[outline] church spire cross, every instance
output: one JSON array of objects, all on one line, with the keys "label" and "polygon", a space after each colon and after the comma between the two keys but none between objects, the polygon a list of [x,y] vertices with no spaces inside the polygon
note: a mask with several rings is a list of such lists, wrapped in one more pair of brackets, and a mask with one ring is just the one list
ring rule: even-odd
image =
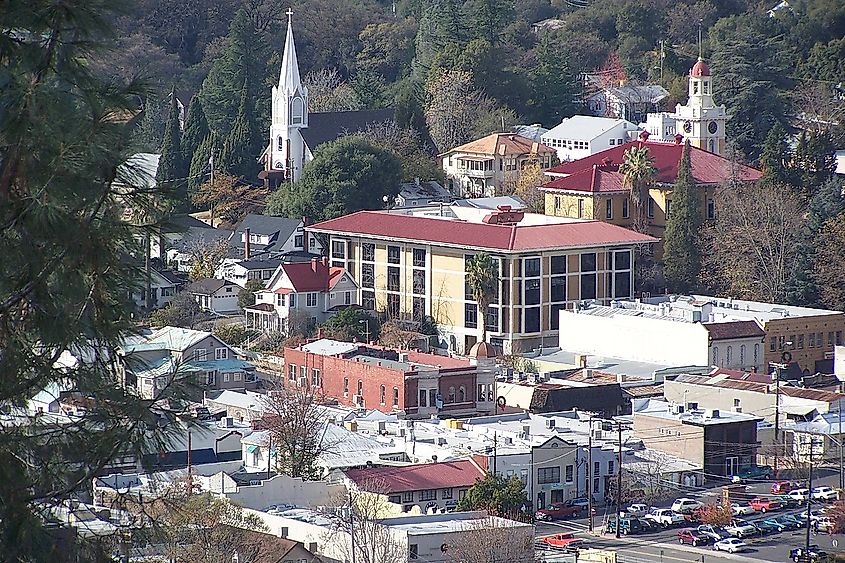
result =
[{"label": "church spire cross", "polygon": [[293,12],[291,8],[289,7],[287,11],[285,12],[288,17],[288,23],[291,24]]}]

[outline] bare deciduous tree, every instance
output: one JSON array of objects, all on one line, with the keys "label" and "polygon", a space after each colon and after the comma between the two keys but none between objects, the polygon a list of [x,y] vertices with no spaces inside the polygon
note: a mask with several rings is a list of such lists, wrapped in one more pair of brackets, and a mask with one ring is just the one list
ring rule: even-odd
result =
[{"label": "bare deciduous tree", "polygon": [[381,524],[381,520],[392,515],[394,509],[392,504],[388,502],[386,496],[378,492],[386,490],[382,482],[371,482],[363,486],[368,492],[360,490],[350,491],[345,499],[337,499],[337,504],[343,506],[334,530],[327,532],[327,540],[341,545],[347,560],[353,559],[360,563],[379,563],[405,560],[408,555],[406,546],[388,527]]},{"label": "bare deciduous tree", "polygon": [[716,200],[720,202],[715,222],[709,232],[712,252],[705,260],[713,289],[739,298],[779,303],[785,300],[787,285],[797,256],[799,236],[803,222],[804,206],[789,187],[763,183],[749,184],[732,182],[717,191]]},{"label": "bare deciduous tree", "polygon": [[317,71],[313,71],[307,74],[303,81],[308,90],[308,109],[312,112],[326,112],[358,110],[362,108],[352,88],[335,69],[324,69]]},{"label": "bare deciduous tree", "polygon": [[192,280],[208,278],[213,278],[217,269],[223,261],[229,255],[230,247],[228,241],[222,240],[208,240],[203,237],[187,242],[184,250],[189,255],[190,267],[189,275]]},{"label": "bare deciduous tree", "polygon": [[450,562],[461,563],[486,563],[501,562],[528,563],[535,562],[533,529],[528,527],[514,528],[497,519],[470,521],[454,541],[447,541],[441,549],[445,548],[445,559]]},{"label": "bare deciduous tree", "polygon": [[[322,407],[323,395],[319,389],[320,381],[314,382],[311,378],[320,376],[312,373],[306,373],[304,381],[288,381],[288,387],[278,386],[267,394],[263,401],[264,411],[262,422],[268,432],[271,452],[275,452],[275,466],[277,470],[293,477],[314,480],[322,477],[322,470],[317,462],[322,454],[330,451],[335,444],[331,438],[327,438],[328,426],[333,423],[328,421]],[[297,373],[294,377],[299,380],[302,375]]]}]

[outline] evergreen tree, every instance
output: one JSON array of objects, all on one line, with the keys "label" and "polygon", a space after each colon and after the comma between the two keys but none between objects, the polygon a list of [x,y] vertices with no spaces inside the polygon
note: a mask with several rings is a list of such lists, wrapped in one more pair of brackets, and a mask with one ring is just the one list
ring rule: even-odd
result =
[{"label": "evergreen tree", "polygon": [[778,121],[769,131],[764,144],[760,162],[763,172],[763,180],[772,183],[786,183],[789,178],[789,174],[786,165],[790,160],[790,152],[786,140],[786,130]]},{"label": "evergreen tree", "polygon": [[845,211],[845,201],[842,196],[842,183],[836,179],[831,179],[820,186],[810,201],[807,217],[800,235],[797,257],[793,270],[793,276],[787,287],[787,299],[789,304],[801,306],[821,306],[818,276],[813,275],[814,270],[818,270],[817,265],[817,249],[822,246],[821,233],[825,224]]},{"label": "evergreen tree", "polygon": [[[58,561],[109,561],[111,548],[96,550],[97,537],[60,534],[44,518],[45,507],[58,505],[89,490],[92,478],[123,456],[157,451],[175,435],[174,428],[159,423],[173,418],[159,407],[161,401],[183,405],[186,378],[177,376],[151,400],[141,400],[135,389],[126,388],[115,362],[119,348],[138,330],[131,317],[128,295],[139,290],[141,271],[129,257],[143,253],[138,242],[149,231],[123,219],[115,210],[130,206],[134,215],[152,223],[159,212],[157,194],[149,189],[142,171],[127,160],[138,149],[130,142],[131,124],[115,117],[137,111],[137,100],[146,94],[135,86],[102,80],[86,62],[105,55],[119,3],[112,0],[90,0],[57,4],[51,0],[8,0],[0,11],[0,30],[16,30],[14,35],[4,31],[0,59],[0,193],[0,257],[0,400],[4,413],[0,430],[0,559],[11,562]],[[73,391],[86,400],[86,406],[66,423],[48,416],[26,416],[27,401],[45,389]],[[78,362],[58,361],[60,356],[78,357]]]},{"label": "evergreen tree", "polygon": [[684,147],[678,170],[678,175],[671,196],[671,212],[667,220],[664,238],[664,275],[668,291],[675,293],[689,294],[696,288],[698,276],[701,269],[701,258],[698,240],[698,235],[702,221],[700,205],[695,193],[695,186],[691,173],[690,146],[688,141]]},{"label": "evergreen tree", "polygon": [[259,135],[254,118],[254,114],[249,95],[249,85],[243,84],[237,116],[223,144],[220,156],[220,168],[233,176],[244,178],[246,181],[253,182],[258,173],[259,169],[257,158],[259,153],[258,144]]},{"label": "evergreen tree", "polygon": [[167,122],[169,111],[169,105],[161,98],[151,93],[145,98],[143,106],[143,115],[139,123],[137,128],[133,133],[133,141],[142,149],[154,153],[158,153],[161,149]]},{"label": "evergreen tree", "polygon": [[213,151],[216,159],[218,159],[214,164],[215,170],[219,170],[219,153],[220,149],[217,134],[211,131],[202,141],[193,154],[190,164],[188,176],[188,192],[191,197],[200,186],[208,180],[211,167],[210,161]]},{"label": "evergreen tree", "polygon": [[581,83],[571,71],[566,55],[560,47],[553,42],[551,34],[542,35],[540,42],[535,48],[535,62],[528,74],[531,86],[532,99],[528,102],[532,120],[551,128],[558,124],[564,118],[575,114],[581,99]]},{"label": "evergreen tree", "polygon": [[185,123],[185,129],[181,141],[181,148],[183,152],[185,163],[192,163],[193,156],[199,146],[205,139],[209,133],[208,123],[203,109],[201,100],[199,96],[194,96],[190,102]]},{"label": "evergreen tree", "polygon": [[178,102],[173,90],[171,94],[170,111],[163,142],[156,177],[157,184],[162,192],[168,194],[168,198],[174,208],[183,208],[187,203],[187,196],[185,188],[187,184],[187,170],[181,146],[181,134]]},{"label": "evergreen tree", "polygon": [[379,109],[388,106],[387,98],[388,99],[386,87],[384,80],[381,76],[373,72],[367,71],[360,71],[351,82],[351,87],[359,105],[364,108],[369,109]]},{"label": "evergreen tree", "polygon": [[449,44],[461,44],[465,43],[462,25],[463,18],[460,12],[459,3],[455,0],[425,0],[415,41],[415,55],[412,65],[412,75],[415,82],[422,84],[426,81],[435,56]]},{"label": "evergreen tree", "polygon": [[513,21],[515,14],[513,1],[507,0],[468,0],[464,5],[464,12],[471,23],[470,28],[475,38],[483,39],[493,44],[497,42],[504,28]]},{"label": "evergreen tree", "polygon": [[242,9],[236,13],[231,25],[222,54],[215,60],[199,92],[205,114],[210,128],[222,136],[226,135],[237,115],[243,86],[247,84],[247,94],[250,107],[257,114],[249,118],[265,122],[269,117],[269,94],[265,85],[270,72],[268,67],[269,51],[262,34],[255,30],[246,12]]}]

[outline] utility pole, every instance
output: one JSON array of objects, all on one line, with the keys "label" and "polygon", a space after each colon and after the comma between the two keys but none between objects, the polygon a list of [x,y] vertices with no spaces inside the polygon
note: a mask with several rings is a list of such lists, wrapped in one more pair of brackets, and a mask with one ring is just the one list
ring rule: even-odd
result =
[{"label": "utility pole", "polygon": [[[214,162],[213,147],[212,147],[209,159],[210,171],[210,184],[214,184]],[[214,201],[212,200],[210,204],[210,223],[212,228],[214,228]],[[268,155],[268,159],[270,158]]]},{"label": "utility pole", "polygon": [[[778,477],[778,465],[781,446],[780,433],[780,389],[781,369],[789,369],[789,364],[793,358],[789,351],[784,351],[781,355],[781,363],[769,363],[770,367],[774,367],[776,393],[775,410],[775,425],[774,440],[775,444],[774,470],[775,477]],[[793,343],[789,341],[784,344],[791,346]]]},{"label": "utility pole", "polygon": [[839,463],[839,486],[840,490],[845,490],[845,469],[843,469],[843,453],[842,430],[842,399],[840,396],[838,415],[838,426],[837,433],[838,437]]},{"label": "utility pole", "polygon": [[617,507],[616,514],[616,524],[615,528],[616,538],[620,538],[622,504],[621,500],[622,482],[622,465],[623,461],[622,444],[622,426],[620,422],[617,422],[618,438],[618,457],[616,503]]},{"label": "utility pole", "polygon": [[355,543],[354,528],[354,508],[352,498],[351,488],[348,493],[350,516],[350,528],[351,550],[351,559],[352,563],[356,563]]},{"label": "utility pole", "polygon": [[365,325],[365,332],[366,344],[369,344],[370,342],[369,319],[362,319],[358,322]]},{"label": "utility pole", "polygon": [[592,434],[593,436],[592,427],[592,417],[589,422],[590,425],[588,435],[588,458],[586,475],[587,481],[586,486],[586,490],[588,502],[588,516],[589,520],[588,527],[588,532],[593,532],[593,519],[592,474]]},{"label": "utility pole", "polygon": [[810,561],[809,550],[810,552],[811,538],[811,525],[812,521],[811,516],[811,507],[813,484],[813,455],[814,443],[812,434],[808,434],[810,439],[809,442],[808,485],[807,498],[807,515],[804,561]]},{"label": "utility pole", "polygon": [[497,432],[494,431],[493,457],[493,475],[495,476],[497,473]]},{"label": "utility pole", "polygon": [[268,442],[268,448],[267,471],[267,478],[269,481],[271,474],[271,466],[272,444],[272,434],[268,432],[269,441]]},{"label": "utility pole", "polygon": [[187,492],[187,496],[190,497],[192,493],[193,486],[192,479],[191,450],[191,432],[192,431],[188,430],[187,435],[187,485],[188,483]]}]

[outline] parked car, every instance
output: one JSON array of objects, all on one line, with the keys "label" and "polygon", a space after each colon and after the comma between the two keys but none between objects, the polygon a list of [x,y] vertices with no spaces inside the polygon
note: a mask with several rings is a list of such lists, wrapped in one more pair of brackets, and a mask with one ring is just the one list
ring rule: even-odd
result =
[{"label": "parked car", "polygon": [[690,513],[694,510],[702,507],[703,503],[697,500],[685,497],[683,497],[675,500],[671,507],[671,510],[680,514]]},{"label": "parked car", "polygon": [[812,525],[817,532],[834,533],[836,529],[836,522],[832,517],[828,516],[822,516]]},{"label": "parked car", "polygon": [[701,533],[694,529],[686,529],[678,531],[678,540],[680,544],[689,544],[695,547],[699,545],[706,545],[712,541],[711,537]]},{"label": "parked car", "polygon": [[736,483],[743,482],[747,480],[765,480],[773,478],[773,471],[771,467],[767,466],[753,466],[742,470],[737,474],[732,476],[731,480]]},{"label": "parked car", "polygon": [[685,523],[686,521],[683,515],[669,509],[659,509],[655,508],[643,518],[645,519],[654,521],[664,527],[674,526]]},{"label": "parked car", "polygon": [[790,552],[790,559],[795,563],[810,563],[827,558],[827,553],[822,550],[818,545],[811,545],[807,551],[804,547],[793,548]]},{"label": "parked car", "polygon": [[713,549],[720,551],[725,551],[731,553],[735,553],[743,551],[749,546],[739,538],[731,537],[714,543]]},{"label": "parked car", "polygon": [[758,529],[761,535],[768,535],[781,532],[783,531],[783,527],[774,523],[771,523],[767,520],[758,520],[754,522],[754,526]]},{"label": "parked car", "polygon": [[772,484],[770,488],[770,492],[777,495],[786,493],[790,490],[794,489],[795,487],[792,482],[788,481],[777,481]]},{"label": "parked car", "polygon": [[768,518],[760,522],[755,523],[759,528],[762,524],[774,528],[777,532],[781,532],[789,530],[794,529],[794,525],[786,521],[783,521],[777,518]]},{"label": "parked car", "polygon": [[791,490],[786,495],[800,502],[806,502],[807,498],[810,493],[809,489],[805,488],[800,488]]},{"label": "parked car", "polygon": [[577,497],[579,498],[569,499],[563,503],[567,506],[578,507],[585,511],[589,506],[589,502],[588,498],[584,497]]},{"label": "parked car", "polygon": [[[621,535],[637,534],[643,532],[643,528],[638,519],[626,518],[621,518],[619,530]],[[616,533],[616,518],[610,518],[605,527],[605,531],[609,533]]]},{"label": "parked car", "polygon": [[781,522],[790,526],[794,529],[799,529],[805,526],[805,522],[803,519],[799,518],[794,515],[783,515],[776,518],[777,521]]},{"label": "parked car", "polygon": [[731,534],[726,531],[723,527],[711,525],[700,525],[694,530],[698,533],[709,537],[713,542],[731,537]]},{"label": "parked car", "polygon": [[731,503],[730,507],[731,511],[734,516],[743,516],[752,515],[756,513],[755,508],[749,504]]},{"label": "parked car", "polygon": [[773,495],[771,498],[780,502],[784,508],[793,508],[798,506],[801,504],[799,500],[786,494],[781,494],[777,495]]},{"label": "parked car", "polygon": [[622,517],[642,517],[649,513],[650,509],[646,504],[637,503],[629,506],[625,508],[622,512]]},{"label": "parked car", "polygon": [[662,530],[663,528],[662,526],[653,520],[642,518],[635,518],[639,522],[642,529],[642,533],[646,533],[655,532]]},{"label": "parked car", "polygon": [[740,538],[746,538],[758,534],[759,532],[758,528],[752,524],[742,519],[734,519],[731,523],[725,526],[725,530],[733,536]]},{"label": "parked car", "polygon": [[[809,514],[810,514],[810,519],[811,523],[817,522],[823,517],[823,513],[817,510],[811,510]],[[796,516],[801,519],[805,526],[808,516],[808,512],[806,509]]]},{"label": "parked car", "polygon": [[750,501],[749,505],[756,511],[763,513],[774,510],[778,510],[782,507],[782,503],[778,499],[763,497],[758,497]]},{"label": "parked car", "polygon": [[582,546],[584,542],[582,539],[575,537],[572,532],[565,532],[542,538],[542,542],[551,547],[570,549],[576,549]]},{"label": "parked car", "polygon": [[535,520],[548,521],[576,516],[580,514],[581,508],[577,506],[568,506],[564,503],[553,503],[548,506],[535,512]]},{"label": "parked car", "polygon": [[819,500],[829,502],[834,501],[838,499],[838,491],[830,487],[825,486],[821,486],[813,488],[812,493],[812,500]]}]

